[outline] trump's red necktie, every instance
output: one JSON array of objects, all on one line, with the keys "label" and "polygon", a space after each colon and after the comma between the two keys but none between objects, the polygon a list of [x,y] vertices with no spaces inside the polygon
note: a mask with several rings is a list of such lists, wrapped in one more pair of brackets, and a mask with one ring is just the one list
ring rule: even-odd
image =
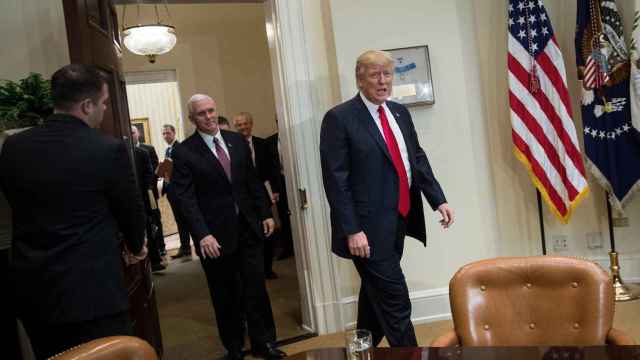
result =
[{"label": "trump's red necktie", "polygon": [[403,217],[406,217],[410,208],[410,199],[408,179],[407,173],[403,162],[398,143],[390,127],[388,119],[385,112],[384,107],[380,104],[378,111],[385,140],[388,150],[390,154],[399,179],[399,187],[398,210]]}]

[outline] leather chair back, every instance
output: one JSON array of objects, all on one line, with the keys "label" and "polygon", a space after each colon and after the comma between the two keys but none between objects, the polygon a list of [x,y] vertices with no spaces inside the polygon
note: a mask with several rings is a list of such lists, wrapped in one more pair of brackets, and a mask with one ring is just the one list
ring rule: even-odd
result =
[{"label": "leather chair back", "polygon": [[463,267],[455,274],[450,283],[450,300],[455,330],[462,346],[503,346],[548,345],[580,346],[604,344],[612,325],[614,310],[614,296],[611,278],[602,268],[593,262],[574,258],[549,256],[500,258],[474,262]]},{"label": "leather chair back", "polygon": [[49,359],[52,360],[109,360],[113,359],[126,360],[157,360],[158,358],[153,348],[145,341],[139,338],[130,336],[114,336],[112,337],[106,337],[98,339],[79,345]]}]

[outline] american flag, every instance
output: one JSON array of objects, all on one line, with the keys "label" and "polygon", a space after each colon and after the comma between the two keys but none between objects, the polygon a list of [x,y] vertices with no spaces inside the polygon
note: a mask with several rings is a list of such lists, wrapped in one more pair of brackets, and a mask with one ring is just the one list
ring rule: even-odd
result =
[{"label": "american flag", "polygon": [[508,57],[509,99],[511,111],[512,135],[516,157],[524,164],[529,171],[531,179],[553,212],[563,222],[568,222],[573,209],[581,198],[589,191],[575,127],[573,121],[563,58],[553,33],[552,27],[542,0],[529,1],[509,0],[508,9]]}]

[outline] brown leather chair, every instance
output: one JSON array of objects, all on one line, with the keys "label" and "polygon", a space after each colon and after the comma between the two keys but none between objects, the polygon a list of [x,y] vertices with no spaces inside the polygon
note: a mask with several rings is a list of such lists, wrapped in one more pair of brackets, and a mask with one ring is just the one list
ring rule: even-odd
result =
[{"label": "brown leather chair", "polygon": [[609,274],[594,262],[567,257],[538,256],[534,257],[521,257],[499,258],[475,262],[460,268],[450,281],[450,301],[455,329],[441,336],[432,342],[431,346],[513,346],[536,345],[581,346],[611,344],[631,346],[635,342],[623,332],[612,328],[614,312],[614,292]]},{"label": "brown leather chair", "polygon": [[158,360],[157,356],[153,348],[145,341],[137,337],[125,336],[112,336],[98,339],[79,345],[51,358],[57,360],[109,360],[113,359],[126,360]]}]

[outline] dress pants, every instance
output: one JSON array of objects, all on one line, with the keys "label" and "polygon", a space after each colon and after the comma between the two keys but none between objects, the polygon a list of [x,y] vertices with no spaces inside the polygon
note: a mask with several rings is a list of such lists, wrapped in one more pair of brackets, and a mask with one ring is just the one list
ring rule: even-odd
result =
[{"label": "dress pants", "polygon": [[387,257],[373,260],[361,258],[354,258],[354,264],[361,278],[361,285],[358,304],[357,328],[371,330],[373,345],[378,346],[384,335],[391,347],[417,347],[417,342],[413,326],[411,322],[411,304],[407,284],[400,263],[403,251],[406,225],[406,220],[399,216],[396,239],[389,239],[395,242],[394,252]]},{"label": "dress pants", "polygon": [[25,318],[21,319],[28,335],[33,349],[37,359],[45,359],[77,345],[96,339],[109,336],[132,335],[132,331],[131,324],[128,312],[122,312],[87,321],[61,324],[48,324],[38,319],[31,319]]},{"label": "dress pants", "polygon": [[151,263],[155,265],[156,264],[160,264],[162,260],[161,255],[162,245],[164,242],[164,238],[163,234],[162,225],[160,218],[159,209],[153,209],[148,212],[147,217],[146,229],[147,237],[147,241],[148,255]]},{"label": "dress pants", "polygon": [[191,252],[190,241],[190,236],[186,220],[179,208],[177,199],[170,186],[167,190],[167,198],[170,204],[178,230],[180,242],[180,250],[185,251],[189,253]]},{"label": "dress pants", "polygon": [[222,343],[229,352],[238,352],[244,347],[244,335],[241,328],[241,312],[246,314],[249,336],[253,350],[262,350],[267,343],[274,342],[276,338],[275,327],[270,300],[266,289],[263,268],[263,240],[255,234],[241,214],[238,221],[239,237],[238,249],[232,254],[223,254],[219,259],[201,258],[201,262],[207,278],[219,332]]},{"label": "dress pants", "polygon": [[278,245],[282,250],[280,257],[285,258],[293,255],[294,251],[292,234],[290,216],[290,210],[288,204],[288,198],[285,183],[285,178],[281,174],[281,180],[282,188],[280,194],[280,200],[276,203],[281,224],[278,235],[279,244]]}]

